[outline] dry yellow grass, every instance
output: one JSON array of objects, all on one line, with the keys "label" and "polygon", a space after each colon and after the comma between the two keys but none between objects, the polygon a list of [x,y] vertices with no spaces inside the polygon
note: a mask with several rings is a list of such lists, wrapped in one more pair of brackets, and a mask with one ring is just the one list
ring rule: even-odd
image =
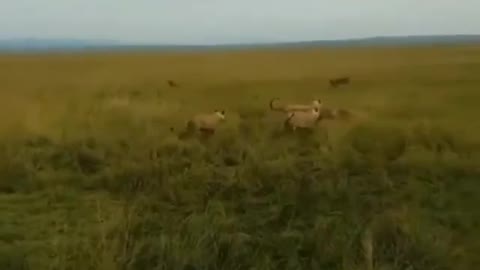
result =
[{"label": "dry yellow grass", "polygon": [[[0,269],[22,269],[24,260],[34,269],[283,269],[361,269],[365,264],[370,269],[449,269],[469,269],[478,263],[478,185],[480,153],[479,91],[480,83],[480,46],[446,47],[277,50],[195,53],[113,53],[18,55],[0,55],[0,217],[0,243]],[[319,97],[328,108],[344,108],[352,112],[353,119],[321,121],[319,130],[328,132],[328,136],[298,137],[278,133],[283,121],[281,114],[270,111],[269,102],[272,97],[303,103]],[[170,127],[180,130],[192,114],[225,108],[227,119],[211,141],[179,140],[170,131]],[[334,89],[329,88],[328,78],[350,75],[352,84]],[[363,240],[365,256],[362,256],[362,232],[371,229]],[[181,86],[172,89],[166,82],[171,79]]]},{"label": "dry yellow grass", "polygon": [[[479,124],[475,121],[477,76],[480,49],[475,47],[440,47],[435,48],[329,49],[286,51],[252,51],[175,54],[149,53],[138,53],[30,55],[0,55],[1,109],[5,125],[9,122],[24,122],[28,129],[39,130],[43,124],[50,127],[61,118],[67,117],[71,121],[88,111],[94,111],[106,103],[122,105],[141,115],[163,115],[167,118],[200,110],[211,110],[216,106],[223,106],[231,112],[247,108],[266,109],[269,98],[274,96],[301,101],[320,96],[328,105],[340,107],[397,121],[408,121],[425,119],[462,128],[462,123],[471,122],[463,128],[479,131]],[[328,89],[328,79],[343,74],[352,76],[352,85],[337,89]],[[181,88],[169,88],[166,82],[170,78],[180,83]]]}]

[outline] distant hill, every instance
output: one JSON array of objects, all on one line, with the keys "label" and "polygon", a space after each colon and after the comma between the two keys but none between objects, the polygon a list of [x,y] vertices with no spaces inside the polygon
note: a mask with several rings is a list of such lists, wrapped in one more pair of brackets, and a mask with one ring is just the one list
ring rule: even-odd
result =
[{"label": "distant hill", "polygon": [[0,40],[0,51],[17,51],[19,52],[24,51],[28,52],[29,51],[69,50],[80,50],[93,48],[100,47],[104,47],[119,46],[118,42],[114,41],[104,40],[92,40],[70,39],[44,39],[26,38],[24,39],[8,39]]},{"label": "distant hill", "polygon": [[222,45],[167,45],[157,44],[145,45],[131,44],[114,41],[104,40],[55,39],[18,39],[0,40],[0,52],[8,52],[75,51],[129,51],[133,50],[138,51],[144,50],[173,51],[221,50],[249,49],[262,48],[303,48],[326,47],[395,46],[430,45],[453,44],[480,44],[480,35],[434,35],[430,36],[409,36],[387,37],[377,37],[354,39],[332,40],[305,41],[297,42],[271,43],[234,44]]},{"label": "distant hill", "polygon": [[442,36],[419,36],[377,37],[353,39],[335,40],[306,41],[302,42],[283,43],[284,46],[313,47],[317,46],[324,47],[339,47],[362,46],[388,46],[423,45],[450,44],[473,44],[480,43],[480,35],[446,35]]}]

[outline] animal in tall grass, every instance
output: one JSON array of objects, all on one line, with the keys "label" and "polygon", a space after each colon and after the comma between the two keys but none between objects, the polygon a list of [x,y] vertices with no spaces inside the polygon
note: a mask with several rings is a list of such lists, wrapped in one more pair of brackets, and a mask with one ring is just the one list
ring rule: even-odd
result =
[{"label": "animal in tall grass", "polygon": [[276,104],[276,101],[280,100],[278,98],[273,98],[270,102],[270,109],[274,111],[280,111],[282,112],[289,113],[297,111],[310,111],[315,108],[319,110],[322,106],[322,102],[320,99],[316,99],[311,102],[311,104],[286,104],[280,105],[282,104]]},{"label": "animal in tall grass", "polygon": [[313,108],[307,111],[295,111],[288,113],[287,119],[284,121],[284,125],[285,129],[295,131],[298,129],[303,129],[312,130],[316,125],[321,118],[320,110],[317,108]]},{"label": "animal in tall grass", "polygon": [[195,132],[200,132],[200,134],[208,136],[213,135],[220,124],[226,120],[226,114],[225,110],[215,110],[211,113],[202,113],[195,115],[189,120],[187,122],[185,130],[180,135],[181,138],[197,133]]},{"label": "animal in tall grass", "polygon": [[334,78],[329,80],[329,83],[331,87],[335,88],[342,85],[346,85],[350,83],[350,77],[337,77],[339,78]]},{"label": "animal in tall grass", "polygon": [[168,86],[174,88],[179,86],[175,81],[171,80],[167,80],[167,82]]},{"label": "animal in tall grass", "polygon": [[321,108],[320,113],[320,118],[323,119],[329,120],[338,119],[346,120],[351,118],[353,116],[351,112],[345,109],[337,108],[327,108],[323,107],[325,108]]}]

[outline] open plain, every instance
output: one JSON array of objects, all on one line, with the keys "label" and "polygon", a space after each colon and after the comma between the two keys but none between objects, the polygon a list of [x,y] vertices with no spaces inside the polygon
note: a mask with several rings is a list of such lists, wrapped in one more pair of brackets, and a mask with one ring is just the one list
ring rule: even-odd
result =
[{"label": "open plain", "polygon": [[[0,59],[0,269],[103,269],[345,269],[403,269],[476,269],[480,264],[480,106],[480,46],[439,46],[435,47],[313,49],[167,53],[4,54]],[[328,119],[320,121],[313,133],[288,133],[283,130],[283,113],[271,111],[268,104],[272,98],[299,103],[320,99],[326,107],[347,109],[353,116],[348,119]],[[226,119],[209,139],[192,137],[184,139],[177,136],[192,114],[225,109]],[[329,79],[348,75],[351,83],[332,88]]]}]

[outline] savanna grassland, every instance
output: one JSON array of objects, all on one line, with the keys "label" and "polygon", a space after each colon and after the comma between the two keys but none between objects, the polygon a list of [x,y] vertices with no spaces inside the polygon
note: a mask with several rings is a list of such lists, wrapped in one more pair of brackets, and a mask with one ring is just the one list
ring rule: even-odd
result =
[{"label": "savanna grassland", "polygon": [[[0,269],[82,269],[114,270],[119,269],[358,269],[379,270],[476,269],[480,264],[480,106],[480,47],[381,48],[246,51],[197,53],[115,53],[20,55],[1,55],[0,63]],[[274,97],[303,103],[318,97],[329,107],[350,109],[354,118],[321,121],[313,134],[291,134],[282,131],[282,113],[269,111],[268,103]],[[225,108],[227,119],[210,139],[179,139],[176,135],[193,113],[210,111]],[[335,89],[328,88],[328,78],[351,75],[352,84]],[[181,86],[172,89],[165,82],[171,78]]]}]

